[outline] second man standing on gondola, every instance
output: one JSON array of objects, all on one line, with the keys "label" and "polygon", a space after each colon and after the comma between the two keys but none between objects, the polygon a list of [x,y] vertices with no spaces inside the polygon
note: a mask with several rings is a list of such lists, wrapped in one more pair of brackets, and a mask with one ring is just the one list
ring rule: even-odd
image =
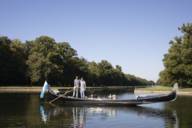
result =
[{"label": "second man standing on gondola", "polygon": [[85,98],[85,96],[86,84],[85,80],[82,78],[81,77],[80,84],[80,90],[81,98]]},{"label": "second man standing on gondola", "polygon": [[78,78],[78,77],[77,75],[74,81],[73,93],[73,97],[79,98],[78,97],[78,95],[79,91],[78,93],[79,88],[78,90],[80,82]]}]

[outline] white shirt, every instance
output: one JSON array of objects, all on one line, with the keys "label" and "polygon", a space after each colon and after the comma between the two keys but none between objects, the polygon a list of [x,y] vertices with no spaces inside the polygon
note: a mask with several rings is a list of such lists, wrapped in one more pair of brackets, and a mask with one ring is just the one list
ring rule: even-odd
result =
[{"label": "white shirt", "polygon": [[83,80],[81,80],[80,83],[80,87],[81,91],[85,91],[86,86],[86,82]]},{"label": "white shirt", "polygon": [[74,87],[77,88],[79,87],[79,81],[80,80],[76,79],[74,81]]}]

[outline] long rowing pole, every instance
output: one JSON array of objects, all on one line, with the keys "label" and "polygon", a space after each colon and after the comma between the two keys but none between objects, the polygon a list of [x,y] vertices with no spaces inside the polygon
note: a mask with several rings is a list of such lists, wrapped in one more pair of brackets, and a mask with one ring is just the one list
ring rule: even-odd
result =
[{"label": "long rowing pole", "polygon": [[68,93],[72,91],[73,90],[68,90],[70,91],[66,91],[63,95],[59,95],[59,96],[48,102],[51,103],[57,100],[63,96],[67,95]]},{"label": "long rowing pole", "polygon": [[48,102],[51,103],[57,100],[63,96],[59,96],[54,99]]}]

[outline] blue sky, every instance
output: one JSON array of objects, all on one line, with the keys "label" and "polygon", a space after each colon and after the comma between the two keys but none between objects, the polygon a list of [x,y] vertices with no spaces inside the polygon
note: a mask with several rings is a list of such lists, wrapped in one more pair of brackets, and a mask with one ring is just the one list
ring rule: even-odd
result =
[{"label": "blue sky", "polygon": [[106,59],[114,65],[121,65],[124,72],[145,78],[149,80],[157,80],[160,71],[163,70],[163,64],[162,62],[163,56],[167,51],[169,47],[169,41],[173,39],[175,36],[179,36],[182,34],[177,30],[182,24],[192,22],[192,1],[190,0],[0,0],[0,36],[5,35],[12,39],[18,38],[23,41],[32,40],[41,35],[47,35],[54,38],[57,42],[65,41],[69,42],[72,47],[77,50],[79,56],[85,58],[89,61],[94,61],[98,62],[103,59]]}]

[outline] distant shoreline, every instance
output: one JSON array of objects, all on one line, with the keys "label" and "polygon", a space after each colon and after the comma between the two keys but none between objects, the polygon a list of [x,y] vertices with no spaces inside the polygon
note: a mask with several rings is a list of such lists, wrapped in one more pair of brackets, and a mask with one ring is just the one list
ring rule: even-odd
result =
[{"label": "distant shoreline", "polygon": [[[42,88],[43,87],[37,86],[39,87],[0,87],[0,93],[40,93],[40,92]],[[163,93],[167,93],[171,91],[171,88],[164,89],[160,88],[162,89],[152,88],[154,89],[148,88],[136,88],[134,92],[134,93],[138,95],[141,94],[146,94]],[[190,91],[186,91],[188,90],[186,89],[180,89],[177,94],[183,96],[192,96],[192,92],[191,89],[188,89]],[[115,86],[113,87],[88,87],[86,88],[93,89],[91,88],[95,89],[93,88],[100,89],[120,89],[118,88],[122,89],[127,88],[127,89],[131,87],[120,86],[120,87]],[[53,87],[51,88],[56,89],[60,88],[68,90],[68,89],[72,89],[72,87]]]},{"label": "distant shoreline", "polygon": [[[135,94],[139,94],[137,95],[142,94],[153,94],[157,93],[161,94],[165,93],[169,93],[171,91],[152,91],[146,90],[148,91],[144,90],[135,90]],[[177,95],[182,96],[192,96],[192,92],[180,91],[179,92],[178,90]]]},{"label": "distant shoreline", "polygon": [[[28,86],[23,87],[19,86],[20,87],[9,86],[11,87],[0,87],[0,93],[40,93],[42,88],[42,87],[39,86],[35,87],[26,87]],[[107,86],[105,87],[87,87],[87,89],[95,89],[100,90],[100,89],[102,90],[107,89],[111,89],[115,90],[122,89],[132,90],[132,93],[134,89],[133,87],[125,86]],[[72,87],[51,87],[54,89],[58,89],[69,90],[74,88]]]},{"label": "distant shoreline", "polygon": [[[136,88],[134,92],[136,94],[147,94],[162,93],[170,93],[168,92],[172,91],[172,87],[162,86],[161,86],[157,85],[159,86],[155,86],[143,88]],[[182,96],[192,96],[192,88],[179,88],[177,92],[177,95]]]}]

